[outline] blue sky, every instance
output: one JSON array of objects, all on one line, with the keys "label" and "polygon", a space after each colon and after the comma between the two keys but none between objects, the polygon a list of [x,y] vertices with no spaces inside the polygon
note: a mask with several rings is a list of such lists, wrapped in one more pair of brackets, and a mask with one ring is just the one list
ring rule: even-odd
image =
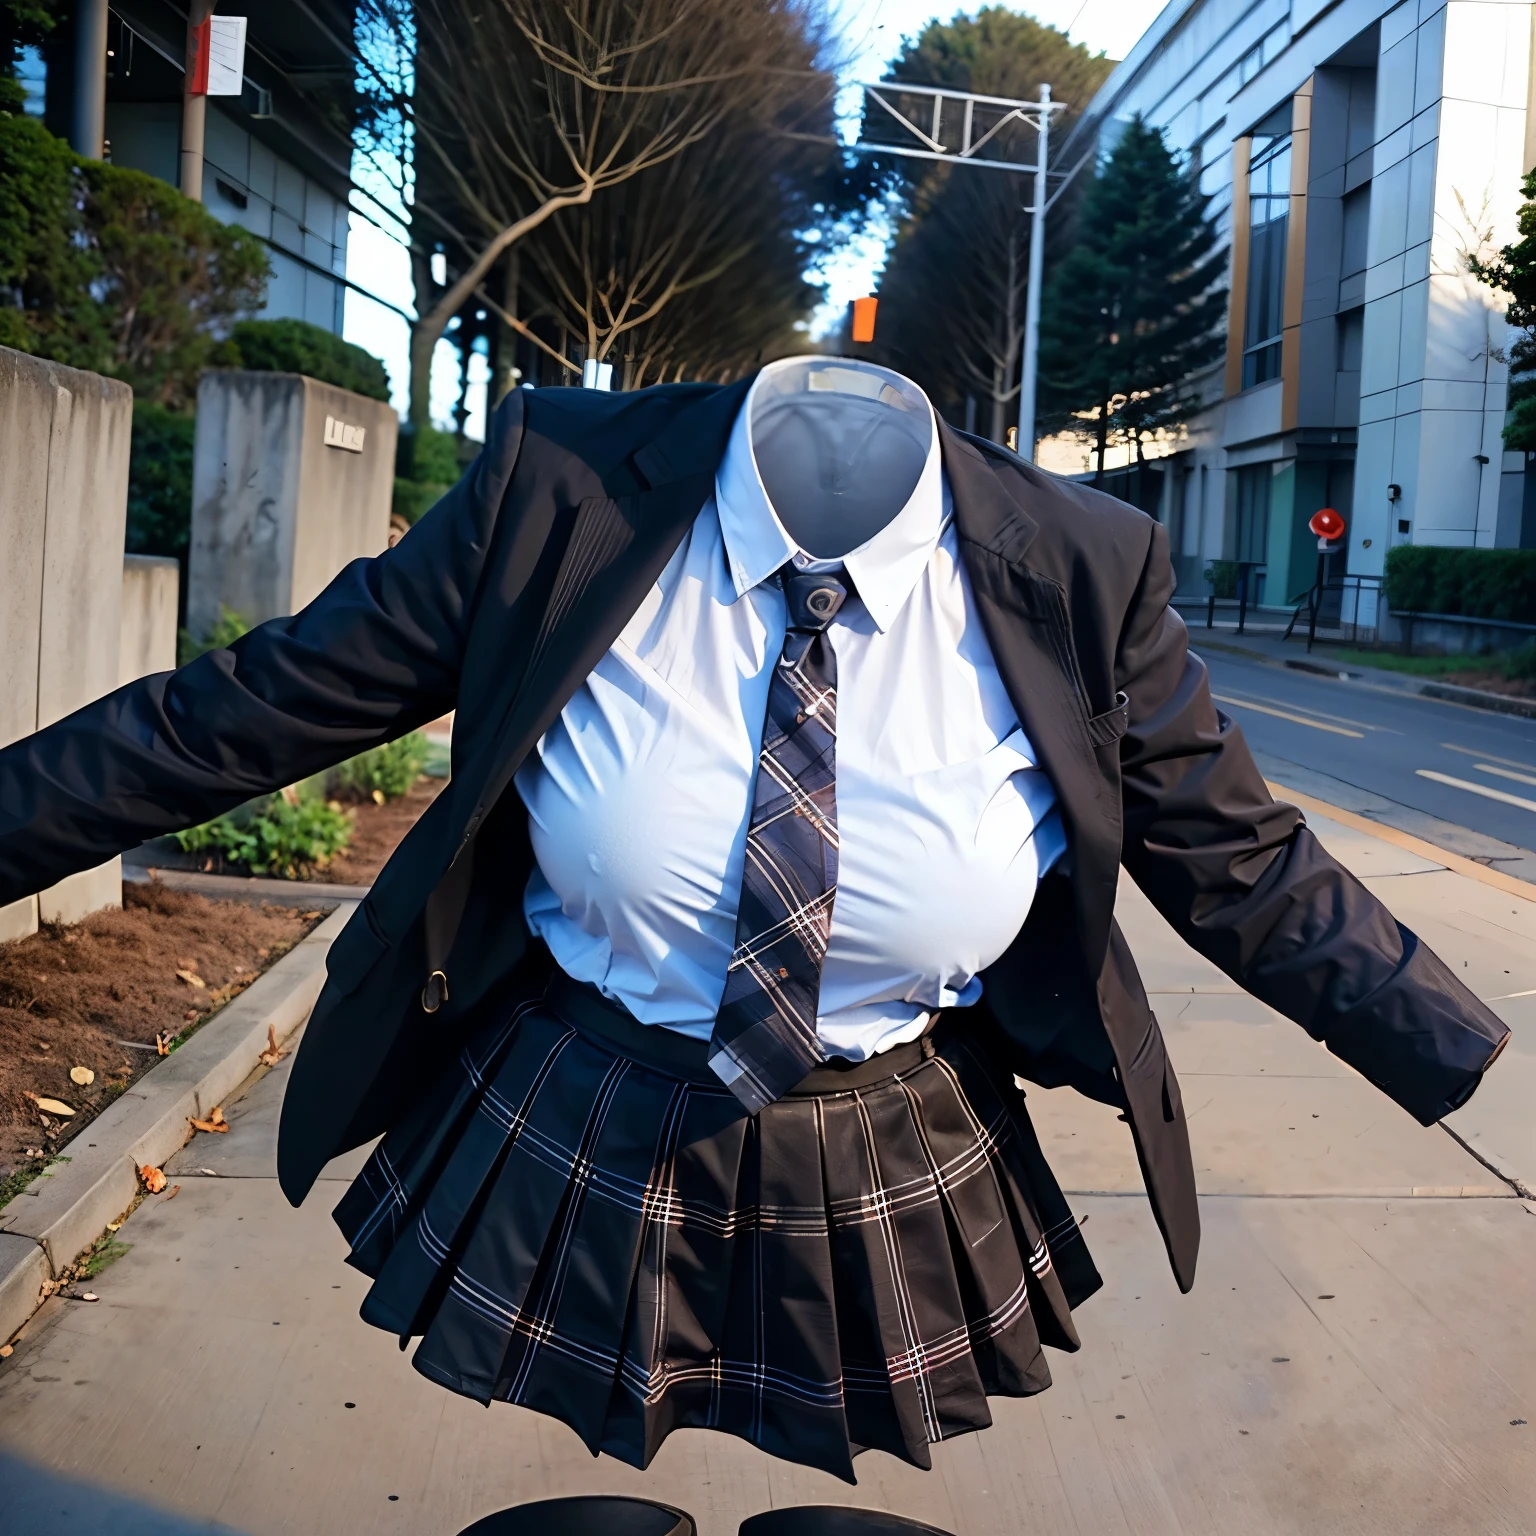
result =
[{"label": "blue sky", "polygon": [[[932,0],[840,0],[842,34],[849,61],[846,80],[877,80],[904,37],[917,33],[930,21],[976,10],[978,5],[934,4]],[[1164,6],[1165,0],[1033,0],[1013,7],[1063,30],[1089,48],[1122,59]],[[354,211],[349,237],[348,274],[353,281],[407,309],[413,304],[410,274],[404,248]],[[347,293],[344,336],[384,358],[391,374],[397,409],[405,405],[407,325],[400,316],[355,292]],[[823,269],[827,296],[822,316],[839,315],[849,299],[875,290],[889,232],[876,226],[841,250]],[[458,373],[455,353],[446,343],[440,346],[434,369],[433,415],[444,424],[457,394]],[[487,369],[478,354],[472,361],[468,434],[477,438],[483,435]]]}]

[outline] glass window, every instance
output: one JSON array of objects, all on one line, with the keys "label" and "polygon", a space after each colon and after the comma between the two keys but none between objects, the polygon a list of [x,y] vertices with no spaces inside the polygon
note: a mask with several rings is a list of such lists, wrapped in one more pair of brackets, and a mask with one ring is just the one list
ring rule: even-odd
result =
[{"label": "glass window", "polygon": [[40,49],[28,45],[18,51],[15,69],[15,77],[21,85],[23,93],[23,109],[26,114],[41,118],[44,114],[46,102],[46,67]]},{"label": "glass window", "polygon": [[1244,331],[1243,385],[1245,389],[1279,376],[1290,187],[1291,143],[1286,111],[1287,132],[1265,132],[1274,122],[1274,117],[1252,136],[1249,177],[1249,251]]}]

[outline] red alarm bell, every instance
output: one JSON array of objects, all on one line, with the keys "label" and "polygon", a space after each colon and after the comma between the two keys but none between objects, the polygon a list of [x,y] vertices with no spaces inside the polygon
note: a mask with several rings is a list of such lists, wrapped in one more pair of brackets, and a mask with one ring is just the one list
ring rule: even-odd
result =
[{"label": "red alarm bell", "polygon": [[1334,541],[1343,536],[1347,525],[1341,514],[1331,507],[1324,507],[1313,514],[1309,521],[1309,529],[1322,540]]}]

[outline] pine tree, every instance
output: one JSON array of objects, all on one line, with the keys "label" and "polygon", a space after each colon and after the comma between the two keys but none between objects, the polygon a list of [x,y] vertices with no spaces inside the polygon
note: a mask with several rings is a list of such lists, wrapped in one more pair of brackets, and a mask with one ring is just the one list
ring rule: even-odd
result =
[{"label": "pine tree", "polygon": [[1133,442],[1140,465],[1147,439],[1184,421],[1193,402],[1192,376],[1219,358],[1225,344],[1219,330],[1227,294],[1220,282],[1226,259],[1208,203],[1193,172],[1182,168],[1159,131],[1137,117],[1128,124],[1099,169],[1082,202],[1076,244],[1056,268],[1042,312],[1040,366],[1050,418],[1055,426],[1081,430],[1082,418],[1092,415],[1097,480],[1102,478],[1106,451],[1112,442]]},{"label": "pine tree", "polygon": [[1509,294],[1510,302],[1506,317],[1509,326],[1519,333],[1507,355],[1510,378],[1503,438],[1508,450],[1536,452],[1536,169],[1524,176],[1521,187],[1524,199],[1516,223],[1522,239],[1505,248],[1491,262],[1469,257],[1468,266],[1483,283]]}]

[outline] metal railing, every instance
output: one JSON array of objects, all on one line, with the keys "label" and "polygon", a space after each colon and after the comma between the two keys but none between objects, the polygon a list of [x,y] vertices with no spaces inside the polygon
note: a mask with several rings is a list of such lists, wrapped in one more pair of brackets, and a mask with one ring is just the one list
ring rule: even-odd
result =
[{"label": "metal railing", "polygon": [[1232,597],[1219,597],[1213,592],[1207,598],[1207,629],[1213,628],[1216,605],[1220,603],[1236,603],[1238,607],[1238,623],[1236,633],[1240,635],[1244,633],[1248,608],[1251,602],[1257,607],[1256,598],[1258,581],[1265,573],[1265,563],[1256,561],[1238,561],[1230,563],[1237,565],[1236,595]]},{"label": "metal railing", "polygon": [[[1377,575],[1345,574],[1314,583],[1293,613],[1282,639],[1289,640],[1303,614],[1307,616],[1307,651],[1312,651],[1319,623],[1327,624],[1330,620],[1341,635],[1347,629],[1350,643],[1375,643],[1378,624],[1378,615],[1383,598],[1384,577]],[[1338,601],[1336,608],[1330,600],[1336,593]]]}]

